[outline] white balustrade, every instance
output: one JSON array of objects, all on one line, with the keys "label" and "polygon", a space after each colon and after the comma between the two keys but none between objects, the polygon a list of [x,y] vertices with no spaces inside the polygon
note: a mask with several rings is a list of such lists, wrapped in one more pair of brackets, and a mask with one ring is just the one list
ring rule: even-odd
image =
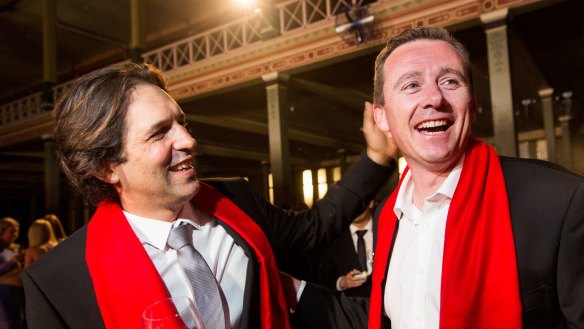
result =
[{"label": "white balustrade", "polygon": [[[270,28],[278,30],[280,36],[309,26],[319,22],[331,19],[343,8],[351,5],[353,1],[360,5],[363,0],[290,0],[280,3],[275,6],[276,13],[279,18],[279,26],[272,26],[274,21],[266,9],[259,9],[246,14],[240,19],[143,54],[144,62],[154,65],[164,72],[170,71],[207,60],[217,56],[226,55],[235,50],[255,44],[264,40],[262,31]],[[41,105],[40,92],[4,105],[0,106],[0,126],[33,116],[41,112]],[[68,81],[53,88],[54,99],[58,100],[69,87],[73,81]]]}]

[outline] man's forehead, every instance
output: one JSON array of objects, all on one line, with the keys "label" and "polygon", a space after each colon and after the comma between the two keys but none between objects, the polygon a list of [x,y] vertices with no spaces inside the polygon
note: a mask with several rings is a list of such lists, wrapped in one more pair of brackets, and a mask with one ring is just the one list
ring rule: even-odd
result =
[{"label": "man's forehead", "polygon": [[405,75],[412,75],[410,76],[420,75],[426,72],[434,72],[438,74],[449,72],[460,72],[463,76],[467,75],[464,63],[462,58],[452,45],[444,41],[438,40],[430,40],[422,39],[409,42],[395,49],[388,57],[384,65],[384,69],[386,78],[392,80],[399,79]]},{"label": "man's forehead", "polygon": [[411,41],[397,47],[388,57],[386,61],[386,68],[388,65],[399,64],[416,63],[421,61],[430,60],[441,62],[451,63],[454,65],[464,65],[462,57],[451,44],[445,41],[441,40],[420,39],[418,40]]},{"label": "man's forehead", "polygon": [[124,119],[126,123],[126,134],[130,131],[147,132],[170,121],[183,118],[184,114],[174,99],[158,86],[146,84],[136,86],[133,91]]}]

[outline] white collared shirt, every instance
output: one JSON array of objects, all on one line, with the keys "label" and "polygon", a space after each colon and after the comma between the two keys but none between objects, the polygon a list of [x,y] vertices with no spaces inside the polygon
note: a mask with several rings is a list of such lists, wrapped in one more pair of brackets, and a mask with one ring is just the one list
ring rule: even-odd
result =
[{"label": "white collared shirt", "polygon": [[193,233],[193,242],[194,246],[204,258],[218,281],[225,296],[228,306],[231,328],[237,328],[242,315],[246,276],[246,271],[249,259],[222,226],[218,224],[215,218],[204,225],[200,225],[189,219],[180,218],[173,222],[168,222],[146,218],[134,215],[123,211],[130,225],[146,250],[166,285],[171,296],[188,296],[193,299],[189,284],[178,263],[176,251],[167,246],[167,242],[171,229],[183,222],[187,222],[198,228]]},{"label": "white collared shirt", "polygon": [[392,329],[404,329],[439,328],[441,278],[446,221],[450,204],[460,177],[462,166],[462,159],[437,191],[425,200],[421,210],[416,208],[413,203],[413,192],[414,188],[410,170],[406,175],[399,191],[393,213],[400,219],[399,227],[387,275],[387,282],[384,293],[385,312],[391,320]]}]

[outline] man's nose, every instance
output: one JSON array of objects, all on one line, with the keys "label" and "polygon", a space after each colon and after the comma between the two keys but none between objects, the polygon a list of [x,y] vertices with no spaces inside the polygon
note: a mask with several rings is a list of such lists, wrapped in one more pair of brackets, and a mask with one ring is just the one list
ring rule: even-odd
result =
[{"label": "man's nose", "polygon": [[195,140],[184,126],[180,126],[179,131],[176,136],[175,145],[175,149],[180,150],[189,150],[191,151],[195,149],[197,145],[196,138]]},{"label": "man's nose", "polygon": [[435,83],[431,83],[426,85],[422,93],[423,100],[421,104],[423,108],[433,108],[437,109],[442,105],[444,101],[444,97],[443,92],[439,85]]}]

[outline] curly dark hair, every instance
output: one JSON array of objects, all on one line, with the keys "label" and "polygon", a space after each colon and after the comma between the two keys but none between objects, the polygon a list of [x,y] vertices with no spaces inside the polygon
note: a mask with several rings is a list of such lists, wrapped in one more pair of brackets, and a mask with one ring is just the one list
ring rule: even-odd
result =
[{"label": "curly dark hair", "polygon": [[168,93],[168,83],[159,69],[147,64],[123,63],[102,68],[80,77],[55,105],[54,114],[56,124],[54,135],[58,158],[62,168],[73,188],[83,195],[94,206],[107,199],[119,200],[114,187],[98,178],[108,172],[108,164],[120,164],[126,161],[123,145],[126,124],[125,119],[128,107],[132,101],[132,92],[138,85],[149,84],[157,86]]},{"label": "curly dark hair", "polygon": [[385,101],[383,94],[384,77],[383,72],[384,65],[389,55],[399,47],[410,42],[423,39],[444,41],[452,45],[461,58],[464,64],[471,92],[473,91],[472,78],[472,74],[469,54],[466,48],[461,42],[457,40],[445,28],[427,27],[422,26],[407,30],[388,41],[386,45],[377,56],[375,63],[374,86],[373,99],[374,103],[380,105],[384,105]]}]

